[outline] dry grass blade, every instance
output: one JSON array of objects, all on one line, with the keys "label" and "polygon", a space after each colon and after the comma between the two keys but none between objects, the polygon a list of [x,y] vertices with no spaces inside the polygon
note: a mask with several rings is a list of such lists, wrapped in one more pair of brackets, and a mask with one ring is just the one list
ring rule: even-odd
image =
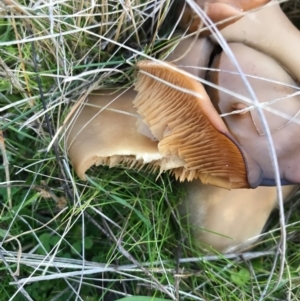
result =
[{"label": "dry grass blade", "polygon": [[10,176],[9,167],[9,163],[6,151],[5,144],[5,138],[3,134],[2,130],[0,130],[0,149],[2,154],[4,170],[5,170],[5,174],[7,186],[7,201],[9,208],[12,208],[13,204],[12,205],[12,200],[11,189],[9,185],[10,183]]}]

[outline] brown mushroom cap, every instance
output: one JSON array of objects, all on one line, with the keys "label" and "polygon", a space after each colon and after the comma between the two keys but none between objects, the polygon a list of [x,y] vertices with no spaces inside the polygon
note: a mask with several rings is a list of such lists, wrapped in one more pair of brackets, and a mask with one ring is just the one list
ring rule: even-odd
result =
[{"label": "brown mushroom cap", "polygon": [[[257,239],[263,228],[271,212],[277,205],[277,195],[275,187],[258,187],[255,189],[238,189],[229,191],[216,187],[202,184],[198,181],[194,181],[189,183],[184,183],[187,193],[179,208],[181,216],[186,216],[186,222],[193,234],[194,241],[200,246],[208,251],[216,250],[222,252],[230,252],[243,251],[252,246]],[[293,190],[295,190],[295,186],[282,186],[283,198],[286,200]]]},{"label": "brown mushroom cap", "polygon": [[270,5],[268,5],[259,10],[250,13],[246,15],[236,23],[221,31],[223,35],[228,42],[239,42],[258,50],[272,57],[276,60],[300,83],[300,55],[298,55],[300,48],[300,32],[290,21],[282,11],[277,1],[271,1]]},{"label": "brown mushroom cap", "polygon": [[[233,23],[243,16],[243,12],[255,9],[269,2],[271,0],[205,0],[196,0],[197,5],[204,9],[209,18],[215,23],[228,19],[231,19],[223,23],[218,26],[219,30],[220,29],[224,28]],[[188,32],[196,32],[201,24],[201,21],[199,17],[187,3],[181,19],[179,23],[180,28],[184,29],[184,30],[188,29]],[[181,14],[182,10],[184,6],[184,1],[180,1],[177,11],[178,18]],[[204,34],[210,33],[206,31],[202,33]]]},{"label": "brown mushroom cap", "polygon": [[72,119],[67,126],[67,130],[65,136],[66,148],[76,172],[81,179],[85,180],[85,173],[92,165],[107,165],[111,167],[121,163],[123,166],[139,168],[150,162],[155,166],[162,157],[157,148],[157,142],[138,132],[139,119],[135,109],[133,108],[132,101],[137,94],[131,89],[126,92],[121,90],[117,94],[110,90],[96,91],[89,95],[87,100],[81,108],[74,114]]},{"label": "brown mushroom cap", "polygon": [[[136,87],[138,94],[134,101],[134,105],[144,121],[149,127],[155,138],[159,141],[158,146],[159,152],[165,157],[180,158],[184,163],[183,168],[179,168],[172,171],[179,180],[191,180],[198,177],[203,182],[226,188],[255,187],[260,179],[260,170],[255,162],[247,159],[248,166],[246,166],[243,154],[228,131],[225,125],[214,108],[202,85],[196,81],[191,79],[179,69],[170,64],[161,64],[150,61],[140,61],[138,65],[139,71]],[[192,95],[186,91],[192,91]]]},{"label": "brown mushroom cap", "polygon": [[[255,77],[249,77],[248,79],[260,102],[270,102],[267,106],[263,107],[264,111],[272,136],[276,151],[282,181],[289,183],[300,183],[300,140],[296,138],[300,133],[299,117],[300,107],[300,96],[287,97],[287,95],[291,95],[299,90],[295,82],[290,76],[275,60],[264,54],[244,45],[237,43],[229,44],[244,73]],[[255,160],[260,166],[263,171],[263,175],[264,179],[274,180],[274,176],[266,138],[263,134],[262,126],[255,110],[240,114],[236,114],[225,117],[224,120],[232,134],[249,156]],[[248,92],[239,75],[235,73],[235,67],[223,52],[219,57],[215,59],[212,68],[220,68],[221,72],[213,72],[211,78],[212,82],[243,96],[248,97]],[[219,90],[209,89],[208,92],[216,107],[220,113],[228,113],[240,108],[246,107],[250,105],[233,96]],[[290,120],[279,116],[280,113],[290,116]],[[275,102],[273,100],[283,98]]]}]

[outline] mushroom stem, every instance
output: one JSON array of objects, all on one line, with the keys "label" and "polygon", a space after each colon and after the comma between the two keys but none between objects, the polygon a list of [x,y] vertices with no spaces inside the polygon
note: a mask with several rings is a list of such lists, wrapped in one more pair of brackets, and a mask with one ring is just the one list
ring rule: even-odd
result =
[{"label": "mushroom stem", "polygon": [[175,64],[183,70],[191,74],[200,78],[205,78],[207,71],[211,54],[215,46],[208,38],[186,37],[182,37],[179,42],[176,46],[174,50],[169,54],[166,60]]},{"label": "mushroom stem", "polygon": [[272,2],[261,9],[254,12],[250,12],[237,22],[222,30],[222,34],[228,42],[235,42],[242,43],[266,54],[272,57],[276,60],[300,83],[300,55],[298,55],[298,51],[300,51],[300,32],[290,21],[282,11],[277,1],[270,1]]},{"label": "mushroom stem", "polygon": [[[277,202],[277,195],[275,187],[259,187],[253,190],[237,189],[230,191],[208,185],[204,185],[198,181],[184,183],[187,194],[179,208],[180,215],[186,217],[185,222],[189,227],[192,232],[195,243],[203,249],[209,252],[215,250],[226,253],[231,252],[243,251],[250,248],[257,241],[270,214],[276,208]],[[282,189],[284,199],[287,200],[288,196],[293,192],[296,186],[284,186]]]}]

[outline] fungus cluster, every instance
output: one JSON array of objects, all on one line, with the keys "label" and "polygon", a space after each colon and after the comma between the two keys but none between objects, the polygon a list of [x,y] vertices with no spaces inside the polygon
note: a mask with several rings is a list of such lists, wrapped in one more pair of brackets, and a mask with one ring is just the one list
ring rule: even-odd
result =
[{"label": "fungus cluster", "polygon": [[[255,109],[227,116],[223,120],[219,115],[246,108],[252,105],[225,92],[229,90],[245,98],[250,97],[232,63],[222,51],[211,59],[211,54],[217,43],[212,37],[207,36],[196,40],[189,38],[179,44],[168,59],[181,67],[166,62],[140,61],[137,66],[138,72],[135,90],[96,91],[89,95],[85,103],[74,113],[65,133],[66,147],[71,161],[79,177],[85,180],[85,173],[93,165],[107,165],[112,167],[120,164],[129,168],[147,167],[149,171],[172,172],[179,181],[193,181],[185,184],[188,194],[180,207],[181,215],[187,217],[187,222],[191,227],[196,240],[223,252],[242,249],[249,246],[260,233],[271,211],[277,206],[276,189],[263,187],[246,190],[237,188],[254,188],[259,185],[274,185],[274,178],[266,142],[259,119]],[[222,32],[235,56],[261,102],[269,102],[265,112],[276,148],[282,179],[285,183],[300,183],[299,155],[295,150],[300,144],[294,137],[300,133],[300,124],[295,121],[300,108],[299,96],[286,97],[299,89],[297,83],[300,78],[300,64],[298,56],[292,60],[288,53],[294,52],[295,47],[300,47],[300,34],[286,18],[277,3],[272,1],[270,5],[241,18],[243,11],[263,5],[266,1],[196,1],[214,22],[221,21],[229,16],[236,16],[235,23],[225,22],[227,27]],[[186,5],[180,25],[191,31],[199,30],[200,22]],[[223,89],[205,88],[189,74],[205,78]],[[298,34],[297,39],[287,38],[288,43],[274,48],[280,42],[274,41],[276,35]],[[289,32],[283,32],[279,22],[288,23]],[[285,197],[293,190],[293,186],[286,186],[283,191]],[[200,67],[207,67],[210,62],[214,71],[208,72]],[[270,14],[279,21],[269,23]],[[284,117],[274,115],[274,111],[284,113]],[[286,120],[289,115],[292,121]]]}]

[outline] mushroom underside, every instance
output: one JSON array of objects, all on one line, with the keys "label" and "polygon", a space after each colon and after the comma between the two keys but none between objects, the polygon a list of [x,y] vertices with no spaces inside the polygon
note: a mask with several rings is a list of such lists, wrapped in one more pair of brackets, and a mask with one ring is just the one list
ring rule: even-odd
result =
[{"label": "mushroom underside", "polygon": [[93,165],[107,165],[112,167],[118,164],[131,168],[139,168],[146,165],[151,170],[158,170],[162,172],[169,170],[181,181],[199,178],[204,183],[208,183],[229,189],[252,186],[248,183],[247,171],[244,156],[215,110],[202,85],[196,81],[191,79],[179,69],[169,64],[155,64],[149,61],[143,61],[138,64],[140,70],[136,86],[137,94],[132,90],[111,95],[107,91],[95,93],[88,96],[88,100],[73,116],[72,121],[68,124],[66,134],[66,147],[75,170],[81,179],[85,179],[85,172]]},{"label": "mushroom underside", "polygon": [[186,73],[172,65],[168,64],[161,65],[150,61],[142,61],[138,63],[139,70],[138,79],[136,84],[137,96],[134,101],[134,105],[144,121],[149,127],[152,133],[159,142],[158,147],[160,152],[165,156],[172,156],[179,157],[184,163],[183,168],[172,171],[178,179],[182,181],[200,178],[203,183],[209,183],[220,187],[229,188],[249,187],[247,172],[242,153],[214,108],[202,85],[196,81],[188,77]]}]

